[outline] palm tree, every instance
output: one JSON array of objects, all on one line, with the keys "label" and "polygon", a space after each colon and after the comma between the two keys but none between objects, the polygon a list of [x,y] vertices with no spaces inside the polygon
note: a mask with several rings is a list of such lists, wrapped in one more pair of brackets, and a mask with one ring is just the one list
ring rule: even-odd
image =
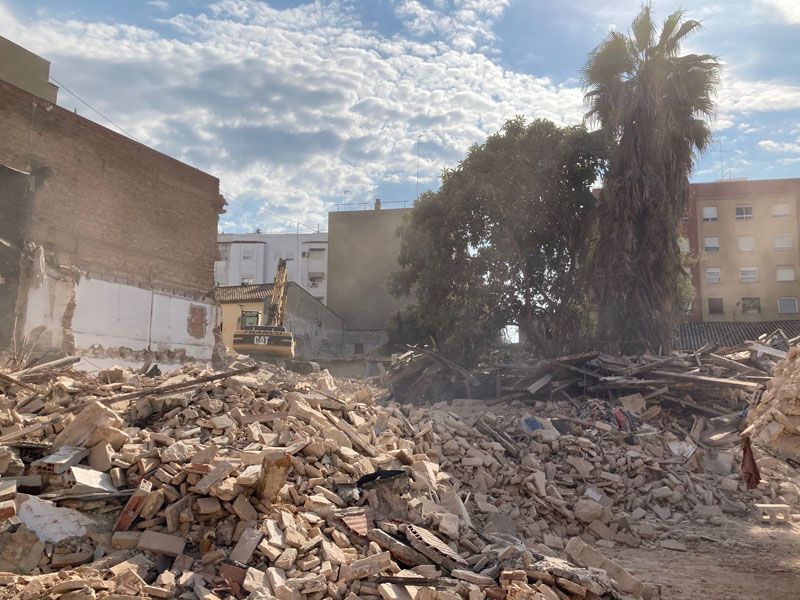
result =
[{"label": "palm tree", "polygon": [[668,350],[673,342],[675,318],[685,307],[688,285],[677,238],[680,219],[688,207],[689,177],[697,152],[702,152],[712,139],[708,121],[715,109],[714,96],[720,81],[721,65],[714,56],[703,54],[679,55],[681,42],[702,27],[698,21],[685,19],[684,11],[676,11],[667,17],[658,36],[649,3],[645,5],[633,22],[629,35],[613,31],[591,52],[581,73],[589,112],[587,118],[595,120],[614,142],[599,203],[597,238],[592,265],[598,311],[598,339],[614,342],[624,349]]}]

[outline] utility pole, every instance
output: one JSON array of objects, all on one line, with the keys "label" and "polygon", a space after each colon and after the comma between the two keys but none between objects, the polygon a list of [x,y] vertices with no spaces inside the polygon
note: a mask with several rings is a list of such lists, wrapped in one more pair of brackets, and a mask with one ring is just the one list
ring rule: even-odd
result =
[{"label": "utility pole", "polygon": [[419,133],[417,137],[417,154],[416,177],[416,198],[419,198],[419,175],[420,153],[420,140],[423,134]]}]

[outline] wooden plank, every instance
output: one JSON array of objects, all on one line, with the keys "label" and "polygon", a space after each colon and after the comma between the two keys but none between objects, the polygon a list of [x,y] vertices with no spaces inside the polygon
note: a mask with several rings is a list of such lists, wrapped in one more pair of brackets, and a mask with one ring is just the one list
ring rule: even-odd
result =
[{"label": "wooden plank", "polygon": [[715,385],[719,385],[744,389],[749,391],[753,391],[759,387],[758,383],[732,379],[720,378],[708,376],[666,372],[662,371],[653,371],[653,374],[663,377],[685,381],[695,382],[699,384]]},{"label": "wooden plank", "polygon": [[554,367],[571,371],[587,376],[600,380],[603,376],[601,374],[597,373],[581,368],[555,360],[548,360],[546,363]]},{"label": "wooden plank", "polygon": [[112,396],[98,400],[104,404],[111,404],[119,401],[143,397],[153,395],[159,395],[190,388],[234,376],[250,373],[259,370],[258,365],[245,368],[206,376],[192,380],[164,386],[150,388]]},{"label": "wooden plank", "polygon": [[81,357],[70,356],[45,363],[39,364],[13,373],[10,375],[17,377],[21,377],[32,374],[49,369],[54,369],[71,365],[80,361]]},{"label": "wooden plank", "polygon": [[757,352],[757,356],[766,355],[781,359],[785,359],[788,353],[756,342],[749,341],[745,344],[748,349]]},{"label": "wooden plank", "polygon": [[658,387],[668,385],[671,381],[664,379],[633,379],[621,377],[602,377],[597,385],[590,388],[590,391],[601,389],[624,389],[629,388]]},{"label": "wooden plank", "polygon": [[20,381],[14,377],[10,375],[0,372],[0,380],[3,380],[9,383],[32,391],[37,392],[36,388],[30,385]]},{"label": "wooden plank", "polygon": [[0,436],[0,443],[4,443],[24,437],[29,434],[40,430],[56,422],[60,421],[63,418],[59,416],[58,417],[54,417],[46,421],[28,426],[16,431]]},{"label": "wooden plank", "polygon": [[669,386],[665,386],[660,388],[659,388],[650,392],[643,396],[643,398],[645,401],[656,397],[669,392]]},{"label": "wooden plank", "polygon": [[658,368],[664,366],[678,362],[683,362],[682,357],[668,357],[663,359],[655,360],[649,363],[635,367],[629,368],[621,373],[628,376],[638,375]]},{"label": "wooden plank", "polygon": [[546,374],[529,386],[527,387],[527,391],[531,394],[535,394],[550,382],[554,377],[550,374]]},{"label": "wooden plank", "polygon": [[723,356],[712,353],[710,353],[709,358],[712,362],[720,366],[728,368],[744,374],[756,374],[763,375],[764,371],[742,364],[736,361]]}]

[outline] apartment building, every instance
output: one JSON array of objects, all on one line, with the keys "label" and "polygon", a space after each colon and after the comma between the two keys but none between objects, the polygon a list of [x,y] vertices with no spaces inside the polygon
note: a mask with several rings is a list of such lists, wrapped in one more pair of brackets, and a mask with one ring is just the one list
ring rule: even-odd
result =
[{"label": "apartment building", "polygon": [[375,199],[374,210],[345,210],[329,212],[328,225],[330,244],[329,266],[331,275],[329,307],[344,319],[346,331],[345,344],[355,354],[369,353],[387,341],[385,330],[392,313],[403,306],[404,300],[393,297],[388,286],[390,274],[399,269],[398,258],[401,246],[397,231],[411,208],[383,209],[380,200]]},{"label": "apartment building", "polygon": [[274,281],[279,258],[287,259],[288,281],[294,282],[323,304],[327,303],[328,233],[292,234],[288,233],[264,234],[260,232],[247,234],[218,234],[218,259],[215,265],[215,285],[219,287],[271,283]]},{"label": "apartment building", "polygon": [[800,178],[775,180],[735,180],[691,185],[691,200],[684,228],[687,235],[686,246],[700,258],[691,271],[696,294],[693,310],[695,320],[712,321],[775,321],[800,319],[798,303],[800,291]]}]

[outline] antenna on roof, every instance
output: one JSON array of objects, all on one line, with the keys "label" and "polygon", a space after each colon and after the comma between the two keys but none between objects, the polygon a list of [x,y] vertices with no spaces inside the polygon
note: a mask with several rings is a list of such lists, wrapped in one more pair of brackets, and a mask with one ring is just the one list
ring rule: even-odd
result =
[{"label": "antenna on roof", "polygon": [[722,140],[717,138],[716,142],[718,155],[719,155],[719,175],[716,181],[721,181],[727,179],[733,179],[733,174],[731,169],[725,169],[724,156],[728,151],[722,149]]}]

